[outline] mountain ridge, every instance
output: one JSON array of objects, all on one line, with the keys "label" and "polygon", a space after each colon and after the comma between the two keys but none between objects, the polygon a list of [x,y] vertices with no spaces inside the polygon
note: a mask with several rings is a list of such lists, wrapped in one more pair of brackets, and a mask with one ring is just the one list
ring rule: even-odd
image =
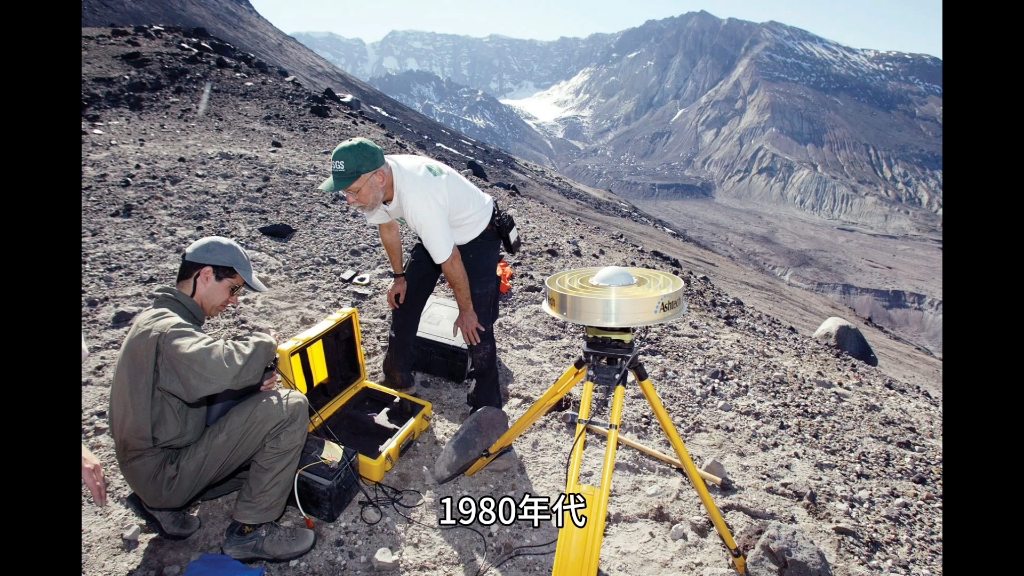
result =
[{"label": "mountain ridge", "polygon": [[[344,40],[348,53],[331,52],[326,41],[340,37],[327,32],[308,45],[337,65],[365,78],[409,71],[426,71],[504,100],[515,100],[524,87],[539,91],[574,82],[577,111],[554,121],[561,129],[544,134],[551,139],[565,138],[582,150],[562,153],[551,159],[555,167],[589,185],[610,188],[626,196],[640,194],[651,185],[686,178],[705,178],[716,194],[733,194],[762,202],[777,189],[788,203],[822,216],[848,219],[884,228],[895,204],[920,214],[902,226],[935,230],[941,226],[941,144],[911,138],[904,144],[892,134],[917,128],[941,139],[941,60],[934,57],[849,48],[777,22],[757,24],[735,19],[721,20],[704,11],[649,22],[622,32],[555,41],[501,40],[409,31],[392,32],[376,43]],[[623,155],[636,165],[623,169],[600,159],[600,155]],[[864,121],[880,111],[892,114],[884,123]],[[622,77],[644,89],[621,90]],[[722,163],[710,157],[738,156],[738,162]],[[837,121],[853,107],[856,119]],[[360,49],[364,51],[360,67],[354,64]],[[664,129],[639,124],[645,118]],[[825,118],[808,111],[827,110]],[[899,89],[886,87],[885,83],[900,83]],[[661,110],[669,103],[676,105],[670,112]],[[874,197],[882,206],[862,201]],[[939,100],[930,108],[928,96]],[[915,117],[904,119],[911,107]],[[672,165],[671,173],[657,168]],[[860,142],[873,143],[862,151]]]},{"label": "mountain ridge", "polygon": [[[780,214],[795,211],[812,215],[825,229],[855,228],[857,233],[942,239],[942,60],[930,56],[847,47],[778,22],[755,23],[698,12],[657,20],[616,33],[553,41],[481,38],[410,31],[392,32],[376,43],[345,41],[332,52],[333,33],[321,34],[315,42],[297,32],[294,37],[356,74],[382,74],[366,80],[395,96],[425,93],[428,85],[444,83],[451,94],[479,90],[472,115],[458,98],[417,99],[416,108],[450,125],[468,126],[474,118],[509,116],[487,94],[517,113],[539,136],[528,145],[519,122],[513,135],[500,126],[473,124],[474,137],[551,168],[587,186],[609,190],[652,214],[665,202],[703,200],[744,206],[752,213]],[[848,262],[844,267],[830,266],[820,258],[803,270],[786,255],[792,250],[782,246],[769,258],[758,257],[759,248],[751,246],[743,257],[747,264],[785,279],[794,270],[808,286],[860,285],[859,293],[912,292],[941,300],[941,273],[924,285],[906,286],[893,262],[880,265],[893,273],[871,275],[872,285],[855,272],[867,258],[878,262],[879,245],[866,254],[834,252],[831,257]],[[935,306],[918,311],[932,318],[911,325],[933,327],[907,336],[941,354],[941,314]],[[669,223],[712,247],[714,234],[682,220]],[[924,269],[932,269],[941,258],[941,248],[925,254]],[[849,291],[837,290],[831,297],[853,306]],[[350,65],[361,57],[361,69]]]}]

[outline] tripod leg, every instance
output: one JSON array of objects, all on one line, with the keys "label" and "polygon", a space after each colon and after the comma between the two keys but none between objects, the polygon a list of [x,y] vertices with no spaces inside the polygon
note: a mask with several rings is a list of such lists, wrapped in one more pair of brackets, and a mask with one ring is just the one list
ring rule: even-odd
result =
[{"label": "tripod leg", "polygon": [[[585,446],[585,434],[580,422],[578,420],[574,435],[574,442],[571,449],[569,469],[567,470],[566,493],[571,492],[570,488],[575,484],[580,472],[583,451]],[[579,413],[585,415],[581,418],[585,421],[589,415],[593,396],[594,383],[588,379],[584,384],[581,396]]]},{"label": "tripod leg", "polygon": [[[680,470],[684,470],[683,466],[678,460],[668,455],[628,439],[619,435],[618,442],[626,446],[633,448],[650,455]],[[705,480],[720,486],[723,484],[723,479],[698,469],[698,474]],[[587,424],[587,430],[607,437],[609,433],[609,428],[591,424]]]},{"label": "tripod leg", "polygon": [[651,406],[660,425],[673,447],[686,474],[695,488],[717,531],[731,554],[733,562],[738,573],[746,575],[745,564],[745,558],[740,551],[708,491],[671,420],[655,390],[643,366],[638,363],[634,371],[634,376],[643,394]]},{"label": "tripod leg", "polygon": [[[602,468],[600,485],[596,487],[579,483],[578,479],[584,443],[578,441],[572,452],[569,477],[566,486],[566,494],[581,494],[584,499],[583,511],[585,523],[581,528],[573,521],[566,521],[563,513],[563,524],[559,531],[552,576],[592,576],[597,574],[601,547],[607,512],[613,471],[618,442],[618,434],[625,388],[622,383],[615,386],[609,419],[610,423]],[[587,380],[581,402],[580,414],[583,421],[588,417],[593,383]],[[585,428],[583,422],[578,422],[576,436],[582,440]]]},{"label": "tripod leg", "polygon": [[503,433],[487,450],[487,455],[482,456],[477,460],[466,470],[465,475],[469,476],[478,471],[500,454],[504,448],[511,445],[514,440],[534,422],[543,415],[585,376],[587,363],[583,358],[578,358],[573,365],[566,369],[562,374],[534,404]]}]

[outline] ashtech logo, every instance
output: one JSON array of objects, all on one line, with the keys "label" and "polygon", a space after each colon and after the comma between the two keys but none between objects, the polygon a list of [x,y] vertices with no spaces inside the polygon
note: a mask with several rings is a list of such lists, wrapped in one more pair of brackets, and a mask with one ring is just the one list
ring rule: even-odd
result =
[{"label": "ashtech logo", "polygon": [[332,172],[345,172],[345,166],[344,161],[340,160],[332,160],[331,167]]},{"label": "ashtech logo", "polygon": [[654,313],[657,314],[671,312],[680,307],[682,303],[681,297],[677,297],[671,300],[666,300],[667,296],[663,296],[656,304],[654,308]]}]

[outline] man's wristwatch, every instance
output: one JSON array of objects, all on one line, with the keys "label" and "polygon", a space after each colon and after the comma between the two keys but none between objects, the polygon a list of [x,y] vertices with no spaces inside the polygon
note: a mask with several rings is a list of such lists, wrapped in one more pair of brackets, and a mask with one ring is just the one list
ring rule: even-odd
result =
[{"label": "man's wristwatch", "polygon": [[405,272],[399,272],[397,273],[393,272],[392,274],[393,278],[398,278],[405,277]]}]

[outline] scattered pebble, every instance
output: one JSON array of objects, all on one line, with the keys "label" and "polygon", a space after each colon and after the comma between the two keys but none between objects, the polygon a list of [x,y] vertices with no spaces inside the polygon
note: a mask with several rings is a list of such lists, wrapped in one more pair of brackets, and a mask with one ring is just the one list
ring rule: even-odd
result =
[{"label": "scattered pebble", "polygon": [[727,477],[726,469],[723,464],[716,459],[712,458],[705,463],[702,468],[703,471],[723,479]]},{"label": "scattered pebble", "polygon": [[832,526],[832,530],[838,534],[849,535],[857,535],[856,530],[851,526],[844,524],[836,524]]},{"label": "scattered pebble", "polygon": [[130,524],[132,525],[125,526],[121,536],[124,540],[133,541],[137,541],[141,533],[141,529],[139,525],[135,524]]},{"label": "scattered pebble", "polygon": [[672,526],[670,531],[669,536],[671,540],[676,541],[682,539],[686,540],[688,539],[687,535],[688,531],[686,525],[679,523]]}]

